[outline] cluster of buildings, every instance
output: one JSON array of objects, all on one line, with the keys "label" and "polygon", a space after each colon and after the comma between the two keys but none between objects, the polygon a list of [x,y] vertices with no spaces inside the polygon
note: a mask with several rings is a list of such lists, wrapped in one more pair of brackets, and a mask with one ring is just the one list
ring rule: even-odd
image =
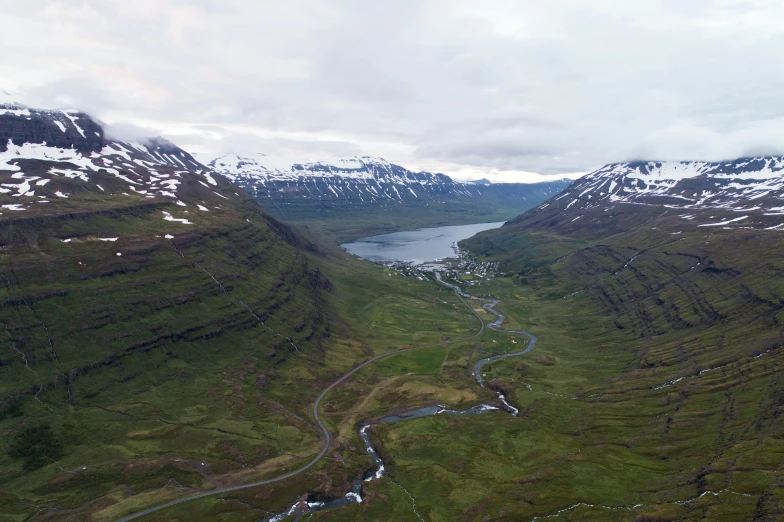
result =
[{"label": "cluster of buildings", "polygon": [[489,280],[499,275],[499,262],[480,262],[461,249],[454,243],[451,247],[455,253],[455,258],[441,259],[425,263],[420,263],[409,261],[386,261],[377,263],[407,277],[414,277],[420,280],[431,280],[433,273],[437,272],[441,273],[443,279],[470,286]]}]

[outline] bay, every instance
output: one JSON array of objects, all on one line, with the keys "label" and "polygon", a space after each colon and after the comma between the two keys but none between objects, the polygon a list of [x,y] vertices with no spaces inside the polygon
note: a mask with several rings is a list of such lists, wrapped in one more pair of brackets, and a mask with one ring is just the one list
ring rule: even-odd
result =
[{"label": "bay", "polygon": [[341,245],[348,252],[362,258],[377,262],[389,261],[394,262],[410,262],[416,265],[455,256],[452,247],[454,243],[473,236],[480,232],[501,227],[505,222],[494,222],[429,228],[385,234],[358,239]]}]

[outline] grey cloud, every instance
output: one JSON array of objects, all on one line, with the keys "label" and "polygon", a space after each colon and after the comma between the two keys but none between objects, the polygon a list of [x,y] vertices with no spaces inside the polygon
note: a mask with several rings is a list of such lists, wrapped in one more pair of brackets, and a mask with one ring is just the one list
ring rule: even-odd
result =
[{"label": "grey cloud", "polygon": [[0,38],[6,52],[0,70],[0,87],[25,91],[41,106],[59,106],[69,101],[111,123],[128,122],[163,133],[173,141],[211,152],[242,149],[312,158],[318,154],[376,154],[411,167],[441,162],[459,168],[533,171],[543,173],[585,171],[609,162],[635,158],[678,159],[722,159],[755,151],[784,153],[784,32],[784,4],[762,0],[629,1],[527,0],[441,0],[381,2],[354,0],[305,0],[246,2],[239,0],[67,0],[44,2],[0,1],[4,31]]},{"label": "grey cloud", "polygon": [[[235,153],[242,155],[250,155],[263,151],[275,151],[276,155],[291,158],[311,161],[329,157],[361,155],[363,151],[355,144],[350,142],[330,140],[309,140],[280,137],[263,137],[252,133],[242,132],[231,132],[220,126],[199,126],[192,132],[185,134],[163,134],[166,138],[191,152],[197,153],[200,157],[205,158],[215,155],[216,150]],[[217,141],[219,149],[214,148]]]},{"label": "grey cloud", "polygon": [[147,138],[159,135],[160,133],[155,129],[149,128],[126,123],[117,123],[119,124],[104,125],[104,131],[107,137],[118,140],[132,142],[143,141]]}]

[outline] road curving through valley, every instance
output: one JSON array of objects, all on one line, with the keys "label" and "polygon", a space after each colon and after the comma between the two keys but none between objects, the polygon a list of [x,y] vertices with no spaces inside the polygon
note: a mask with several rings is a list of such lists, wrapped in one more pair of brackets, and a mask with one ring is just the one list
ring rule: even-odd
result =
[{"label": "road curving through valley", "polygon": [[398,350],[376,356],[362,363],[335,381],[322,391],[314,403],[312,412],[316,422],[324,436],[324,443],[322,449],[312,460],[302,467],[274,478],[245,484],[212,490],[180,498],[131,514],[117,520],[117,522],[128,522],[165,509],[181,504],[203,498],[280,482],[298,475],[308,470],[318,463],[325,456],[331,445],[333,439],[331,434],[319,415],[319,407],[323,399],[335,388],[358,371],[379,360],[398,354],[464,342],[476,339],[483,334],[486,326],[483,319],[465,299],[488,301],[482,307],[495,315],[499,318],[487,327],[500,332],[525,336],[529,338],[529,343],[526,349],[514,353],[497,355],[478,361],[474,367],[474,374],[480,385],[484,386],[480,372],[482,367],[486,364],[504,358],[523,355],[531,351],[535,346],[537,339],[533,334],[520,330],[503,330],[502,325],[505,318],[503,314],[497,312],[494,308],[500,301],[479,298],[466,293],[456,285],[451,284],[442,280],[439,272],[435,272],[435,278],[437,282],[452,289],[458,298],[472,313],[479,320],[480,328],[478,332],[465,338]]}]

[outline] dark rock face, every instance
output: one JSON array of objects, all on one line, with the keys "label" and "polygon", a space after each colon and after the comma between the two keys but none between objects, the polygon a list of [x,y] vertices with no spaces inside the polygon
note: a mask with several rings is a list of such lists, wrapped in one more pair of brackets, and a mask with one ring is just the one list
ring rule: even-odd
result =
[{"label": "dark rock face", "polygon": [[602,206],[610,208],[618,203],[664,206],[671,208],[694,209],[714,208],[735,211],[771,210],[778,212],[784,198],[784,157],[780,156],[752,157],[719,162],[679,161],[635,162],[610,164],[574,182],[563,194],[547,203],[542,209],[573,212]]},{"label": "dark rock face", "polygon": [[92,152],[100,151],[104,143],[104,132],[100,125],[84,113],[59,111],[44,111],[7,106],[0,106],[0,152],[6,152],[9,140],[19,147],[25,143],[46,144],[51,147],[70,149],[72,148],[86,155]]},{"label": "dark rock face", "polygon": [[[45,145],[52,148],[73,150],[86,157],[95,157],[93,153],[113,155],[119,150],[121,156],[131,154],[141,160],[187,170],[205,170],[207,169],[188,153],[169,141],[160,137],[146,138],[137,143],[129,143],[112,139],[106,135],[100,123],[84,113],[73,111],[41,110],[15,105],[0,105],[0,153],[8,151],[9,142],[16,146],[20,147],[27,143]],[[134,168],[134,164],[129,163],[128,168]],[[103,151],[108,146],[110,150]],[[20,162],[26,158],[20,157]]]},{"label": "dark rock face", "polygon": [[359,168],[336,168],[332,165],[315,163],[305,164],[295,164],[290,168],[294,172],[300,173],[304,177],[313,177],[318,174],[331,174],[338,172],[349,176],[353,174],[369,173],[377,180],[395,180],[399,183],[403,181],[414,183],[454,184],[451,178],[443,174],[423,172],[413,172],[399,165],[374,162],[372,158],[362,158],[364,164]]},{"label": "dark rock face", "polygon": [[513,216],[548,199],[568,186],[570,182],[565,180],[529,184],[519,183],[497,184],[456,182],[442,173],[416,172],[378,158],[363,156],[316,163],[294,164],[285,167],[275,166],[263,154],[251,159],[229,154],[212,161],[209,166],[227,177],[254,197],[259,204],[275,215],[291,220],[319,218],[324,219],[344,219],[350,216],[363,218],[371,214],[391,213],[406,216],[439,215],[442,223],[462,214],[476,215],[478,220],[505,215]]},{"label": "dark rock face", "polygon": [[76,196],[89,192],[98,195],[123,195],[152,200],[163,198],[169,201],[173,198],[182,203],[200,198],[202,209],[206,191],[210,194],[221,186],[227,186],[228,182],[201,164],[188,153],[163,138],[145,138],[127,142],[114,139],[106,134],[101,123],[81,112],[41,110],[13,104],[0,104],[0,215],[5,222],[32,219],[36,216],[51,214],[46,208],[60,208],[59,214],[69,214],[61,210]]}]

